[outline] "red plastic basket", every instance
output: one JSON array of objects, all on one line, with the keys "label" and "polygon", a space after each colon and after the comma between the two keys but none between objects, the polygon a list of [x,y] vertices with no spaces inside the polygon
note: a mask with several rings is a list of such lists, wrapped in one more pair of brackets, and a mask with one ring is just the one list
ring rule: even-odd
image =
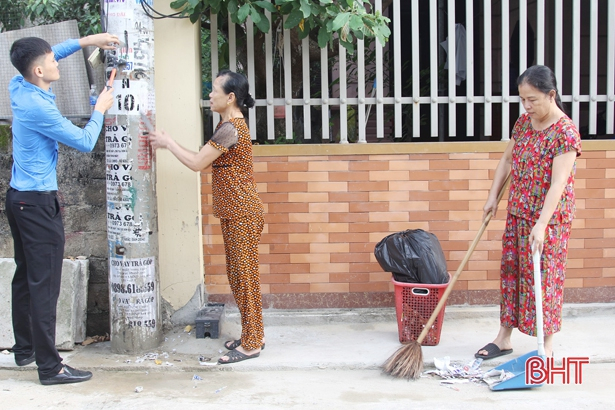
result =
[{"label": "red plastic basket", "polygon": [[[392,279],[395,289],[395,293],[396,311],[399,335],[399,342],[404,343],[417,340],[424,327],[434,311],[444,292],[448,284],[431,284],[409,283],[398,282]],[[427,335],[421,343],[425,346],[436,346],[439,342],[442,325],[444,318],[445,306],[443,306]]]}]

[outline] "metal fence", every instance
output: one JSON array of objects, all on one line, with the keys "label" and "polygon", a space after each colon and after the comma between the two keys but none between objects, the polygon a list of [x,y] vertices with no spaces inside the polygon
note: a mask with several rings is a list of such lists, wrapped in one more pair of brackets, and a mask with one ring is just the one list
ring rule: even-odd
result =
[{"label": "metal fence", "polygon": [[[512,125],[523,109],[516,91],[516,77],[532,64],[549,65],[556,74],[562,99],[570,116],[581,130],[584,138],[612,138],[614,133],[615,83],[615,0],[456,0],[389,0],[384,11],[382,0],[375,0],[372,6],[390,17],[392,35],[385,47],[374,41],[358,40],[353,56],[340,45],[334,53],[329,49],[321,49],[318,59],[310,52],[310,37],[302,40],[297,52],[292,46],[292,32],[272,29],[266,35],[261,47],[255,47],[255,30],[250,20],[239,27],[228,21],[228,66],[243,71],[247,75],[257,108],[249,120],[252,137],[268,141],[293,140],[297,132],[305,142],[341,142],[487,140],[508,139]],[[220,70],[218,37],[211,36],[211,70],[214,75]],[[255,75],[255,65],[265,63],[265,77]],[[211,15],[211,33],[218,32],[219,19]],[[247,63],[238,61],[240,54],[245,54]],[[246,40],[240,45],[236,44],[239,35]],[[301,71],[299,87],[294,75]],[[254,85],[264,83],[259,93]],[[217,124],[219,117],[214,113],[213,124]],[[208,107],[206,99],[201,105]]]}]

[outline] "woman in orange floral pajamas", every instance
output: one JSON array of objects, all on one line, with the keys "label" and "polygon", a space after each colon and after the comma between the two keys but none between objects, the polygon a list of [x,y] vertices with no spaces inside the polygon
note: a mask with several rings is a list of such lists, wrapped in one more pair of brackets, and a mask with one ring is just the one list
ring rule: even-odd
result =
[{"label": "woman in orange floral pajamas", "polygon": [[262,315],[262,301],[260,283],[258,246],[264,223],[264,208],[257,191],[253,175],[252,145],[249,132],[244,118],[247,117],[247,109],[254,106],[254,101],[248,91],[248,82],[243,75],[226,70],[219,73],[213,84],[212,91],[209,95],[211,110],[221,114],[221,121],[216,131],[210,140],[198,153],[183,148],[163,131],[155,131],[150,134],[149,138],[153,148],[166,148],[172,153],[186,166],[195,171],[200,171],[212,165],[212,184],[214,216],[220,218],[226,256],[227,275],[233,295],[240,311],[242,330],[241,339],[226,342],[225,347],[230,351],[218,360],[220,364],[233,363],[257,357],[264,346],[264,331]]},{"label": "woman in orange floral pajamas", "polygon": [[517,326],[521,332],[532,336],[536,335],[535,303],[532,255],[532,249],[537,249],[541,254],[545,351],[547,357],[552,357],[553,335],[561,329],[563,295],[568,243],[575,210],[574,179],[576,157],[581,154],[581,140],[575,125],[563,111],[554,74],[547,66],[532,66],[518,78],[519,96],[526,111],[517,121],[513,129],[511,139],[496,169],[492,186],[484,210],[484,219],[490,211],[495,214],[498,205],[497,197],[510,171],[512,175],[508,203],[508,213],[504,235],[501,268],[501,287],[500,328],[496,339],[479,350],[474,357],[488,359],[512,353],[511,340],[512,329]]}]

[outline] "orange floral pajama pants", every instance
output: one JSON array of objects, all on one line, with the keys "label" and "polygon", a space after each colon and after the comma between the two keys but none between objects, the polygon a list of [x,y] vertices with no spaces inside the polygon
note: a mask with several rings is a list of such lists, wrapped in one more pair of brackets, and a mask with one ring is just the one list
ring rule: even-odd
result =
[{"label": "orange floral pajama pants", "polygon": [[229,283],[235,300],[240,312],[242,329],[241,344],[246,350],[252,350],[260,348],[264,337],[264,330],[262,314],[262,300],[260,283],[258,247],[264,224],[264,217],[260,215],[229,219],[220,219],[226,257],[226,267]]}]

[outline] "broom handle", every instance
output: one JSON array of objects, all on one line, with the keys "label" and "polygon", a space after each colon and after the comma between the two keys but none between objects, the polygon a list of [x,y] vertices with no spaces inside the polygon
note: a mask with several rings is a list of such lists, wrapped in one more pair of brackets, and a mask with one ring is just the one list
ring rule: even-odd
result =
[{"label": "broom handle", "polygon": [[[452,277],[449,283],[431,316],[417,339],[417,343],[420,345],[435,321],[439,313],[444,306],[448,297],[450,294],[457,280],[471,256],[482,236],[487,226],[493,215],[491,210],[483,222],[479,230],[470,247],[455,273]],[[509,174],[503,184],[498,195],[497,202],[499,204],[510,178],[510,174]]]}]

